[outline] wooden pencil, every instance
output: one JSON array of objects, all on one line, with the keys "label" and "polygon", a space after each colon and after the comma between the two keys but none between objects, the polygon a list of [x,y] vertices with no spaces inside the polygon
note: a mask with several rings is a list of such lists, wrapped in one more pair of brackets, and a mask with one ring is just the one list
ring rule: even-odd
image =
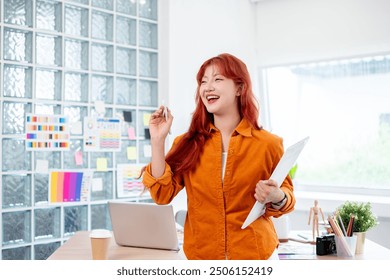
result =
[{"label": "wooden pencil", "polygon": [[349,222],[347,228],[347,236],[350,236],[348,237],[352,236],[353,232],[353,225],[355,216],[352,214],[351,214]]},{"label": "wooden pencil", "polygon": [[333,217],[329,216],[328,219],[329,223],[331,226],[336,236],[341,236],[343,235],[340,228],[339,227]]}]

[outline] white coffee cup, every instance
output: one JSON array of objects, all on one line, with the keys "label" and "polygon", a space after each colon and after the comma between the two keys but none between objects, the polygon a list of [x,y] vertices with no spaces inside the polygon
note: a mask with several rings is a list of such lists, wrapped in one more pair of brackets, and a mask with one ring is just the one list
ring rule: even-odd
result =
[{"label": "white coffee cup", "polygon": [[95,260],[107,260],[108,258],[108,251],[111,240],[112,235],[110,231],[109,230],[101,229],[96,229],[91,231],[90,235],[92,252],[92,259]]}]

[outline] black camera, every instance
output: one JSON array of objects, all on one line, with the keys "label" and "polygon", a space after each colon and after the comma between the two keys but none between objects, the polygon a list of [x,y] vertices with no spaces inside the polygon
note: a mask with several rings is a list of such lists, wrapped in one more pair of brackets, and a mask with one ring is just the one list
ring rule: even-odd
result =
[{"label": "black camera", "polygon": [[337,253],[336,249],[335,236],[333,235],[324,235],[326,236],[317,237],[316,240],[316,254],[319,255],[324,255],[335,254]]}]

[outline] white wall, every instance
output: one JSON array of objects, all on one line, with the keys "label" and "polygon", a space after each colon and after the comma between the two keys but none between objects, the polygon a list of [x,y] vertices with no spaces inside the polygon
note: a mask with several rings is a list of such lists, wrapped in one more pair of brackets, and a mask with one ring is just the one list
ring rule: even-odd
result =
[{"label": "white wall", "polygon": [[386,0],[263,0],[254,4],[249,0],[166,0],[159,2],[159,8],[164,10],[160,25],[163,31],[159,39],[161,49],[163,54],[160,58],[161,95],[172,111],[175,118],[168,144],[172,143],[174,137],[186,131],[194,108],[194,100],[196,85],[195,76],[203,61],[222,52],[229,52],[241,58],[247,65],[251,74],[256,95],[258,91],[257,72],[259,66],[273,65],[339,57],[345,57],[390,51],[390,15],[390,1]]},{"label": "white wall", "polygon": [[382,52],[390,50],[390,18],[389,14],[390,8],[390,1],[386,0],[265,0],[258,3],[256,9],[257,24],[256,29],[256,37],[259,65],[275,65],[286,63],[327,59],[334,57],[345,57]]},{"label": "white wall", "polygon": [[[228,52],[243,60],[246,64],[253,79],[257,76],[256,70],[255,43],[254,33],[255,23],[253,5],[247,0],[169,0],[168,19],[169,23],[168,27],[164,27],[164,38],[160,38],[168,52],[168,64],[166,68],[159,69],[164,78],[169,70],[169,83],[162,90],[162,95],[168,103],[174,117],[173,124],[167,145],[169,149],[174,137],[187,131],[190,123],[191,115],[195,107],[196,75],[202,63],[206,60],[221,53]],[[173,203],[175,210],[186,208],[186,197],[183,190],[175,199]]]},{"label": "white wall", "polygon": [[[194,98],[196,86],[195,76],[203,61],[222,52],[229,52],[239,57],[245,62],[250,70],[256,93],[258,93],[257,71],[259,67],[273,65],[353,56],[380,53],[390,50],[390,15],[390,1],[386,0],[263,0],[254,5],[250,0],[166,0],[162,8],[166,10],[164,21],[169,24],[160,24],[164,30],[160,43],[163,53],[167,55],[162,58],[161,77],[165,79],[160,92],[168,102],[174,116],[174,121],[168,147],[172,142],[174,137],[186,131],[194,108]],[[309,198],[299,198],[296,211],[291,216],[292,229],[300,229],[306,224],[306,205],[311,205],[312,200],[322,197],[311,197]],[[390,223],[388,218],[381,218],[381,225],[369,233],[368,237],[390,249],[390,242],[387,236],[390,231]],[[186,198],[183,191],[174,201],[175,210],[186,208]],[[323,204],[323,209],[333,209],[337,200],[327,205]]]},{"label": "white wall", "polygon": [[196,86],[196,75],[202,63],[209,58],[225,52],[229,52],[243,60],[247,65],[252,75],[255,76],[256,67],[254,30],[255,24],[253,7],[249,0],[198,0],[194,1],[182,0],[170,0],[169,19],[169,90],[169,104],[175,118],[172,128],[172,135],[175,136],[185,132],[188,128],[192,112],[195,108],[194,101]]}]

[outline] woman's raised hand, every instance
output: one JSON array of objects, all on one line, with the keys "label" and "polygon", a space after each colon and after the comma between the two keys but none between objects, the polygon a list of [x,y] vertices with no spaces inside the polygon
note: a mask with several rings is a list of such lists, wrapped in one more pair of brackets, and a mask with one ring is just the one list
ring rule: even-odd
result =
[{"label": "woman's raised hand", "polygon": [[171,112],[167,107],[163,106],[160,106],[151,116],[149,123],[150,134],[152,140],[165,140],[166,137],[170,130],[173,120],[173,115],[172,117]]}]

